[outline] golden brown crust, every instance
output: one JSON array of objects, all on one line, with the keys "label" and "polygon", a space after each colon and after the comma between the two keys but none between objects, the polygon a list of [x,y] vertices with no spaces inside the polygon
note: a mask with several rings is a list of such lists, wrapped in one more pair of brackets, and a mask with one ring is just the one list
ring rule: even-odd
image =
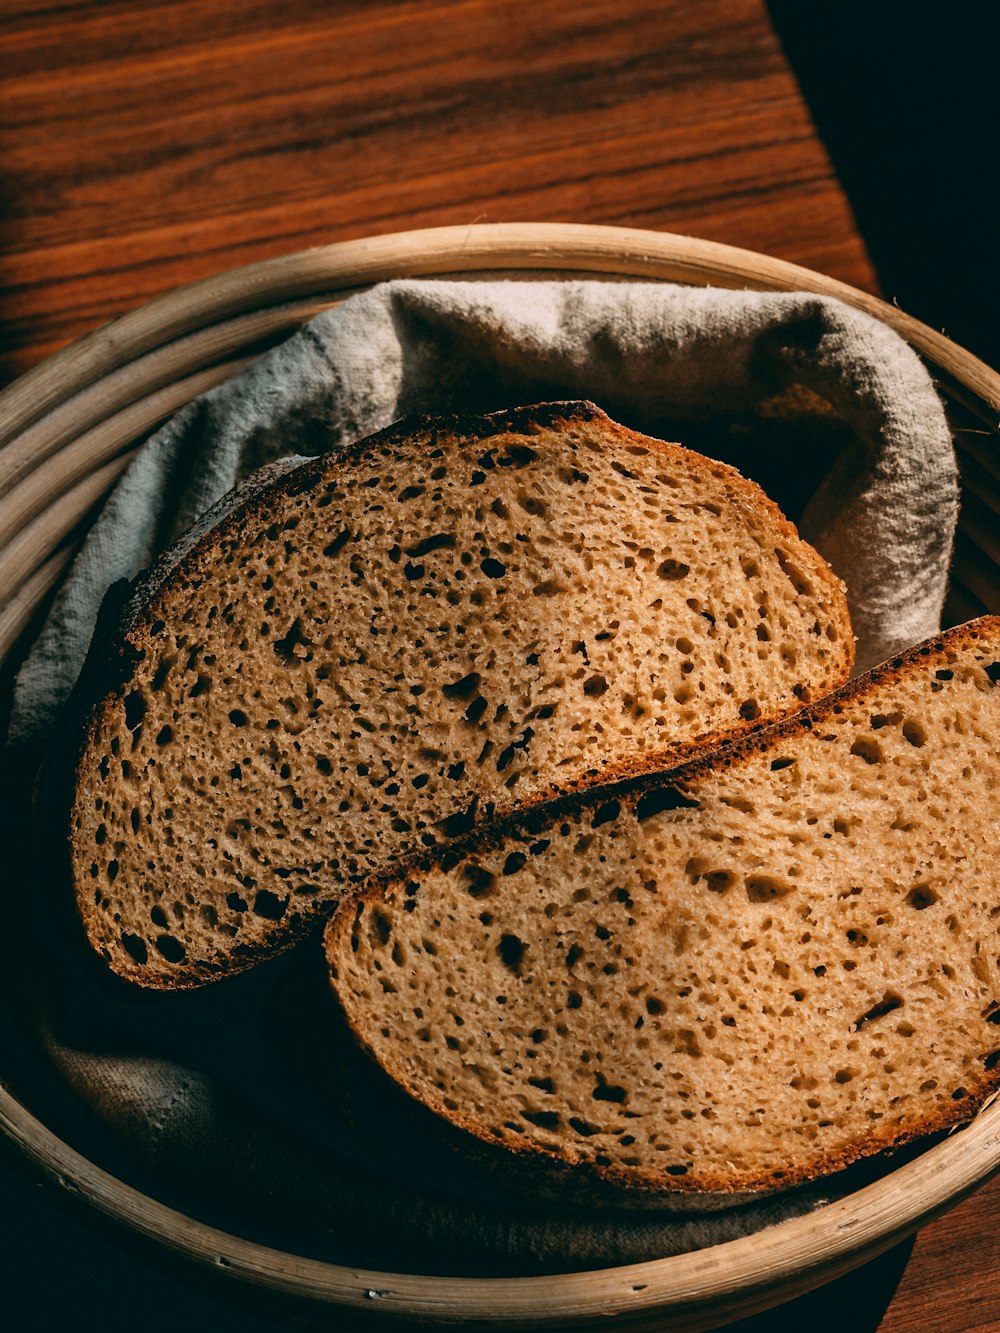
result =
[{"label": "golden brown crust", "polygon": [[[896,1153],[911,1144],[971,1122],[988,1097],[1000,1089],[1000,1069],[967,1089],[969,1097],[937,1113],[912,1122],[895,1134],[873,1132],[843,1149],[829,1153],[807,1165],[783,1167],[779,1172],[735,1173],[691,1171],[679,1178],[631,1168],[577,1161],[534,1142],[503,1141],[502,1149],[507,1169],[511,1168],[508,1154],[531,1172],[529,1180],[550,1197],[614,1206],[643,1206],[644,1198],[654,1206],[668,1208],[674,1203],[687,1210],[699,1204],[707,1211],[724,1206],[733,1207],[768,1194],[808,1185],[880,1154]],[[497,1153],[497,1141],[484,1132],[482,1124],[462,1117],[447,1106],[443,1098],[429,1098],[425,1088],[416,1089],[387,1068],[358,1032],[351,1028],[361,1048],[385,1075],[417,1103],[483,1145],[490,1155]]]}]

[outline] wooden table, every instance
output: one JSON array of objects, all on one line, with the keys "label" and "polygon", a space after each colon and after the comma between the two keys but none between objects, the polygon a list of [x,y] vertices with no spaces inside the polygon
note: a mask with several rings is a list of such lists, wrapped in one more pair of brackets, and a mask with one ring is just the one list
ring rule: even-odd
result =
[{"label": "wooden table", "polygon": [[[3,213],[0,223],[0,383],[7,382],[67,342],[156,294],[235,265],[315,244],[423,226],[480,221],[599,222],[683,232],[775,254],[875,292],[876,276],[760,0],[509,0],[386,0],[373,4],[357,0],[175,0],[157,5],[126,0],[52,5],[51,0],[7,0],[0,21]],[[280,1325],[223,1306],[99,1235],[23,1175],[6,1153],[0,1181],[0,1308],[22,1310],[16,1329],[167,1328],[269,1329]],[[1000,1199],[998,1180],[898,1251],[810,1297],[734,1327],[746,1333],[797,1328],[966,1333],[1000,1328],[1000,1240],[990,1218]]]}]

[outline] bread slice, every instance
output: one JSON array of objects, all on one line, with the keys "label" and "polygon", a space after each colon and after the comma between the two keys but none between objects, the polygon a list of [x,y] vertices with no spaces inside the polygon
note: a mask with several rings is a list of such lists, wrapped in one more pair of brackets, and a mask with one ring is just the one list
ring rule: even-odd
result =
[{"label": "bread slice", "polygon": [[641,1191],[754,1191],[802,1182],[971,1116],[1000,1081],[1000,870],[996,854],[995,794],[1000,778],[1000,618],[972,622],[870,672],[794,718],[667,774],[649,775],[540,807],[389,883],[358,888],[333,917],[324,936],[333,987],[355,1036],[399,1085],[442,1117],[488,1142]]},{"label": "bread slice", "polygon": [[727,466],[622,428],[589,404],[554,404],[478,418],[404,422],[336,456],[320,457],[277,475],[152,576],[133,600],[113,674],[91,719],[77,773],[69,839],[77,905],[92,944],[120,976],[156,988],[190,987],[246,967],[295,940],[333,907],[346,885],[485,820],[551,795],[678,758],[789,712],[848,676],[853,647],[842,584],[758,488]]}]

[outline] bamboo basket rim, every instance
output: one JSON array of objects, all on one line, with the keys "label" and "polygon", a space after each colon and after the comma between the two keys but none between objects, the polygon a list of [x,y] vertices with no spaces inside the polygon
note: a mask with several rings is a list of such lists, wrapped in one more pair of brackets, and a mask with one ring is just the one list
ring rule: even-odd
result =
[{"label": "bamboo basket rim", "polygon": [[[38,535],[15,580],[0,596],[1,658],[65,566],[64,541],[73,512],[72,491],[57,494],[61,459],[81,438],[70,428],[76,409],[96,442],[100,473],[114,478],[122,463],[107,435],[135,403],[134,419],[145,420],[141,402],[188,375],[193,386],[213,378],[207,367],[216,348],[223,366],[239,363],[240,331],[281,328],[280,309],[322,308],[388,277],[536,273],[540,276],[599,275],[762,290],[806,291],[839,299],[892,326],[931,363],[932,371],[994,429],[1000,428],[1000,375],[955,343],[893,306],[822,274],[755,252],[669,233],[587,224],[513,223],[427,229],[322,246],[237,268],[167,293],[77,340],[0,392],[0,450],[29,431],[44,443],[34,470],[22,458],[4,507],[20,493],[53,497],[31,525]],[[47,1176],[112,1220],[197,1263],[274,1293],[344,1310],[440,1325],[563,1327],[658,1315],[691,1332],[774,1305],[873,1258],[970,1193],[1000,1166],[1000,1102],[988,1105],[967,1125],[895,1170],[848,1196],[759,1234],[670,1258],[582,1273],[500,1278],[437,1277],[356,1268],[288,1253],[216,1229],[154,1199],[95,1165],[35,1117],[0,1081],[0,1130]],[[143,391],[128,390],[129,367],[143,361]],[[77,478],[75,492],[90,507],[96,488]],[[44,519],[64,510],[46,545]]]},{"label": "bamboo basket rim", "polygon": [[949,338],[883,300],[816,271],[749,250],[678,234],[605,225],[552,223],[483,223],[401,232],[319,246],[237,267],[170,291],[82,336],[18,379],[0,394],[0,445],[77,392],[144,353],[197,330],[273,304],[317,295],[324,289],[341,297],[386,278],[511,270],[571,271],[763,290],[798,290],[841,299],[891,326],[944,371],[960,380],[1000,416],[1000,375]]}]

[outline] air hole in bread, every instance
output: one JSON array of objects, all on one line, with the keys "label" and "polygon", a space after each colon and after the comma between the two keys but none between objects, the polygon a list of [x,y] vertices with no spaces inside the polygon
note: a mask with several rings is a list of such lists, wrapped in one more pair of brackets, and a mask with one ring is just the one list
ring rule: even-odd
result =
[{"label": "air hole in bread", "polygon": [[124,699],[124,705],[125,723],[128,730],[133,731],[138,728],[146,713],[146,700],[141,692],[133,690]]},{"label": "air hole in bread", "polygon": [[605,1101],[616,1104],[625,1104],[628,1099],[628,1092],[625,1087],[609,1083],[599,1074],[598,1081],[591,1095],[594,1100]]},{"label": "air hole in bread", "polygon": [[922,911],[936,904],[940,898],[940,894],[927,883],[921,883],[913,887],[908,893],[905,900],[908,906],[917,911]]},{"label": "air hole in bread", "polygon": [[863,759],[865,763],[872,765],[884,763],[884,754],[881,746],[873,737],[860,736],[851,744],[850,753]]},{"label": "air hole in bread", "polygon": [[750,902],[762,903],[780,899],[794,892],[795,886],[773,875],[759,874],[752,874],[747,877],[745,883],[746,894]]},{"label": "air hole in bread", "polygon": [[921,748],[926,744],[927,736],[925,729],[920,722],[913,719],[908,719],[903,723],[902,734],[909,744],[916,748]]},{"label": "air hole in bread", "polygon": [[186,956],[186,951],[183,945],[175,936],[168,934],[161,934],[154,941],[155,948],[168,962],[177,963],[182,962]]},{"label": "air hole in bread", "polygon": [[702,877],[708,890],[713,893],[720,895],[725,894],[737,881],[738,877],[734,871],[726,869],[718,869],[705,872]]},{"label": "air hole in bread", "polygon": [[[904,1002],[902,996],[891,990],[886,990],[882,999],[868,1009],[856,1020],[854,1025],[855,1031],[859,1031],[868,1025],[876,1022],[902,1007]],[[896,1031],[898,1032],[901,1025],[897,1025]]]},{"label": "air hole in bread", "polygon": [[145,965],[148,960],[148,950],[146,942],[141,937],[122,930],[120,937],[123,947],[133,961],[140,965]]},{"label": "air hole in bread", "polygon": [[526,943],[513,933],[503,933],[497,946],[497,952],[504,966],[516,975],[520,976],[525,955],[528,947]]}]

